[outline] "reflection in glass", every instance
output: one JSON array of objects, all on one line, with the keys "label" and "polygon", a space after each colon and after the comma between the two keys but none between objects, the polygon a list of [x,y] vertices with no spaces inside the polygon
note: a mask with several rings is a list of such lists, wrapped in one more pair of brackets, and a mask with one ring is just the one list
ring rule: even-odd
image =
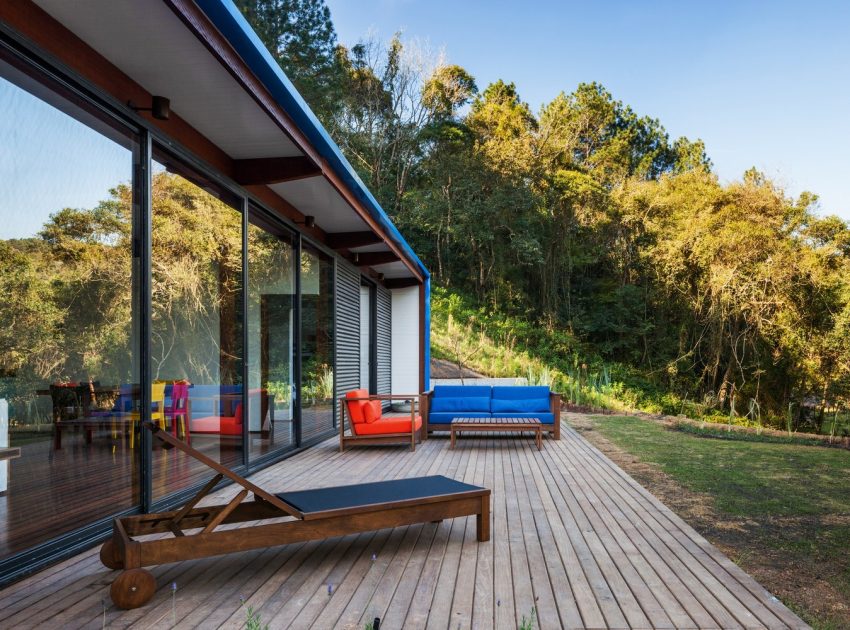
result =
[{"label": "reflection in glass", "polygon": [[[243,431],[242,368],[242,215],[236,208],[238,202],[169,156],[157,152],[152,181],[152,265],[151,298],[152,302],[151,353],[153,421],[214,459],[230,467],[242,465]],[[208,477],[207,469],[178,450],[164,450],[155,443],[153,454],[153,492],[156,499],[197,484]]]},{"label": "reflection in glass", "polygon": [[263,217],[261,213],[251,211],[248,238],[248,273],[249,283],[247,323],[248,327],[249,351],[249,440],[251,458],[273,451],[295,446],[293,395],[294,389],[294,359],[295,255],[291,235]]},{"label": "reflection in glass", "polygon": [[58,96],[48,86],[0,61],[0,334],[0,447],[20,447],[20,456],[0,459],[0,559],[138,504],[138,449],[131,443],[133,415],[137,408],[139,375],[137,290],[139,266],[132,253],[138,215],[132,200],[132,174],[138,146],[134,135]]},{"label": "reflection in glass", "polygon": [[333,358],[334,329],[333,308],[333,262],[329,257],[305,246],[301,258],[301,332],[302,354],[301,405],[301,442],[307,442],[321,435],[325,435],[334,429],[334,416],[333,395],[334,389]]}]

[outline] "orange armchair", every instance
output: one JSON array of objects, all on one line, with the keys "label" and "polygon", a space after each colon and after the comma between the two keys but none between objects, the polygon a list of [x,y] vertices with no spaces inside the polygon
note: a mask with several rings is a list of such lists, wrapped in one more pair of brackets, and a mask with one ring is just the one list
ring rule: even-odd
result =
[{"label": "orange armchair", "polygon": [[[339,399],[340,407],[340,451],[344,451],[346,445],[391,444],[410,444],[411,450],[415,450],[417,437],[421,440],[426,438],[422,429],[422,418],[417,412],[417,402],[421,406],[420,395],[370,395],[366,389],[357,389],[349,392]],[[383,400],[411,400],[410,416],[383,416],[382,405]],[[350,419],[351,434],[346,436],[346,411]]]}]

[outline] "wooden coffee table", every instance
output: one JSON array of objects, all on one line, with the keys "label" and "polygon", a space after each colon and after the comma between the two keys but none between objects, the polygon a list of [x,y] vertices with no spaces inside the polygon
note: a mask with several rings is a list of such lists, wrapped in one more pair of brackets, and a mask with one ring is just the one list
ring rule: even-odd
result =
[{"label": "wooden coffee table", "polygon": [[485,417],[481,418],[467,417],[454,417],[451,423],[451,449],[455,447],[457,433],[463,432],[480,432],[511,431],[516,432],[535,431],[535,439],[538,450],[542,450],[542,425],[539,418],[513,418]]}]

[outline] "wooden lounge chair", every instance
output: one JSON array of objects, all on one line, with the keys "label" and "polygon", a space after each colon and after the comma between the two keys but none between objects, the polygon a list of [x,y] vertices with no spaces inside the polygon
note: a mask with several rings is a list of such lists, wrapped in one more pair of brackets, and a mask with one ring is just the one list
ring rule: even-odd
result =
[{"label": "wooden lounge chair", "polygon": [[[477,541],[489,541],[489,516],[490,490],[440,476],[421,477],[273,494],[260,488],[149,422],[143,425],[168,448],[175,447],[214,470],[216,475],[178,511],[115,518],[113,525],[113,534],[102,546],[99,557],[106,567],[123,570],[113,581],[110,592],[116,606],[126,609],[141,607],[152,598],[156,589],[155,577],[142,567],[355,533],[471,515],[477,516]],[[195,507],[225,477],[242,487],[227,505]],[[219,529],[222,525],[259,520],[259,523],[239,528]],[[142,535],[171,533],[168,537],[138,539]],[[254,500],[244,501],[250,492]]]}]

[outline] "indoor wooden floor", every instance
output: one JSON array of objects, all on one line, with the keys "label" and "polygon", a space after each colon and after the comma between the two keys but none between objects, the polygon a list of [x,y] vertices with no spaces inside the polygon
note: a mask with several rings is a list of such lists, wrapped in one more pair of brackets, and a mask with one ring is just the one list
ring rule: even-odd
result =
[{"label": "indoor wooden floor", "polygon": [[[383,628],[517,628],[524,617],[536,616],[536,628],[665,628],[806,627],[796,616],[575,432],[565,428],[560,443],[545,438],[543,452],[538,452],[529,438],[480,436],[460,439],[456,450],[449,450],[447,438],[432,438],[413,453],[401,447],[356,448],[340,454],[333,439],[254,475],[251,480],[273,491],[440,473],[493,489],[491,541],[476,543],[474,517],[349,536],[153,568],[159,590],[148,606],[130,611],[115,610],[108,597],[109,584],[117,573],[100,566],[96,549],[39,573],[0,592],[0,627],[122,627],[241,627],[249,605],[270,628],[362,628],[377,615]],[[227,487],[217,494],[217,500],[229,498],[236,490]]]}]

